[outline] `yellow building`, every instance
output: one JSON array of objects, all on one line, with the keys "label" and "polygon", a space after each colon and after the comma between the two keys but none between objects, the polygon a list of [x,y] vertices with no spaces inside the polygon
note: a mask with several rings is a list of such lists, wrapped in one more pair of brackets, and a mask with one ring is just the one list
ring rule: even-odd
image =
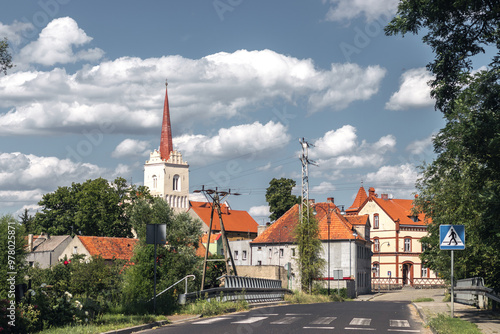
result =
[{"label": "yellow building", "polygon": [[385,288],[400,288],[404,286],[423,287],[434,287],[444,285],[444,281],[422,263],[420,256],[422,249],[421,238],[427,235],[427,228],[423,214],[415,215],[412,211],[414,201],[406,199],[395,199],[387,194],[377,195],[374,188],[369,188],[368,196],[361,186],[352,206],[346,210],[347,215],[369,215],[371,223],[370,235],[372,243],[372,289]]}]

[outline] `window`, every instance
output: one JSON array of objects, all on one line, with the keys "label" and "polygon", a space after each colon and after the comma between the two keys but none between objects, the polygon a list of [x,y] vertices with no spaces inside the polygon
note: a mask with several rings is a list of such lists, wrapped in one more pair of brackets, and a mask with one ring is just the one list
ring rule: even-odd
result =
[{"label": "window", "polygon": [[248,251],[244,250],[242,252],[242,260],[244,260],[244,262],[247,258],[247,252]]},{"label": "window", "polygon": [[285,249],[281,248],[279,250],[279,257],[282,258],[283,258],[284,254],[284,250]]},{"label": "window", "polygon": [[157,187],[157,177],[158,176],[154,175],[152,177],[152,185],[153,189],[156,189]]},{"label": "window", "polygon": [[380,264],[378,263],[374,263],[374,267],[373,265],[374,271],[373,269],[374,273],[374,277],[380,277]]},{"label": "window", "polygon": [[257,251],[261,252],[259,251],[262,251],[262,247],[258,247],[257,250]]},{"label": "window", "polygon": [[292,250],[292,256],[295,256],[295,248],[290,249]]},{"label": "window", "polygon": [[173,190],[176,191],[180,191],[180,184],[179,175],[174,175],[173,180]]},{"label": "window", "polygon": [[379,239],[374,239],[374,252],[379,252],[380,250],[380,244]]},{"label": "window", "polygon": [[238,260],[238,251],[234,251],[234,259],[237,260]]},{"label": "window", "polygon": [[258,260],[260,261],[257,261],[257,265],[259,266],[262,265],[262,261]]},{"label": "window", "polygon": [[407,252],[411,252],[411,238],[405,238],[404,241],[404,251]]},{"label": "window", "polygon": [[77,246],[74,246],[73,250],[73,254],[78,254],[78,250]]},{"label": "window", "polygon": [[429,272],[428,268],[422,266],[421,275],[422,278],[427,277],[429,277]]},{"label": "window", "polygon": [[376,212],[376,214],[374,214],[374,229],[379,229],[379,216]]},{"label": "window", "polygon": [[269,259],[273,258],[272,257],[272,250],[270,247],[269,252]]}]

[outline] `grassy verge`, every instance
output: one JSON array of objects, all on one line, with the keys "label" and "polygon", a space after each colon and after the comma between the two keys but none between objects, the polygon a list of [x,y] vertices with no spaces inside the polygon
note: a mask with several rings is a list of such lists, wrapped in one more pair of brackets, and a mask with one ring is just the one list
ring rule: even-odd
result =
[{"label": "grassy verge", "polygon": [[431,319],[429,323],[429,326],[434,329],[437,333],[442,334],[454,334],[458,333],[463,334],[480,334],[481,332],[476,325],[467,321],[457,318],[452,318],[449,316],[443,314],[439,314],[438,316]]},{"label": "grassy verge", "polygon": [[140,325],[157,321],[166,320],[167,316],[141,315],[134,315],[112,314],[105,314],[100,317],[92,324],[68,326],[49,329],[39,332],[39,334],[64,334],[68,333],[81,334],[89,334],[100,333],[108,331]]},{"label": "grassy verge", "polygon": [[239,311],[243,311],[249,309],[248,303],[246,300],[230,301],[221,302],[214,299],[209,300],[211,301],[203,300],[199,300],[194,303],[189,304],[184,307],[181,313],[188,314],[200,314],[206,316],[212,316],[232,312]]},{"label": "grassy verge", "polygon": [[323,303],[335,301],[344,301],[343,298],[335,294],[330,296],[319,294],[308,294],[301,291],[294,291],[294,293],[290,295],[285,295],[285,301],[294,304],[302,304],[319,303]]},{"label": "grassy verge", "polygon": [[433,302],[434,300],[433,298],[423,297],[424,298],[418,298],[411,301],[413,302]]}]

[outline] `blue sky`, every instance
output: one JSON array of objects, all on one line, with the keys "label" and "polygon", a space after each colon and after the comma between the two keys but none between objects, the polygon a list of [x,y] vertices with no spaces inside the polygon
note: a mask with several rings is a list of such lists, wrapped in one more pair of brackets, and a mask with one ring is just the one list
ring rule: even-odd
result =
[{"label": "blue sky", "polygon": [[0,36],[9,38],[15,67],[0,77],[0,213],[18,214],[26,207],[34,213],[43,194],[64,186],[102,176],[111,180],[119,175],[139,185],[143,183],[143,165],[150,151],[159,146],[165,78],[168,82],[174,145],[190,164],[190,193],[204,185],[237,191],[242,195],[228,199],[233,209],[248,210],[259,223],[267,221],[265,191],[273,177],[294,178],[300,190],[300,137],[314,145],[309,156],[319,164],[310,168],[310,197],[320,202],[334,196],[336,204],[349,206],[362,182],[365,188],[374,187],[378,193],[389,193],[398,198],[412,198],[419,165],[434,158],[431,137],[445,124],[440,113],[435,110],[425,82],[433,78],[424,68],[433,57],[430,49],[421,42],[420,36],[386,37],[382,28],[395,13],[397,1],[354,0],[270,1],[229,0],[189,1],[133,1],[20,0],[4,4],[0,13]]}]

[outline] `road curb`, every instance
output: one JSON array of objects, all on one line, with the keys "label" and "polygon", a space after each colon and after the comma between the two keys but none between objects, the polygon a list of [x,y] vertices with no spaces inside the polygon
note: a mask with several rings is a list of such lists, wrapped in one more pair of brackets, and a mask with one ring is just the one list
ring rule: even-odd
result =
[{"label": "road curb", "polygon": [[155,327],[161,327],[172,324],[176,324],[200,318],[202,315],[194,315],[194,316],[176,320],[164,320],[146,324],[125,328],[113,330],[101,333],[102,334],[128,334],[138,332],[144,330],[151,329]]},{"label": "road curb", "polygon": [[411,301],[411,305],[413,305],[417,311],[421,320],[423,321],[424,326],[426,326],[433,332],[431,333],[437,334],[437,331],[429,325],[428,320],[423,310],[423,308],[419,307],[416,303],[412,302]]}]

